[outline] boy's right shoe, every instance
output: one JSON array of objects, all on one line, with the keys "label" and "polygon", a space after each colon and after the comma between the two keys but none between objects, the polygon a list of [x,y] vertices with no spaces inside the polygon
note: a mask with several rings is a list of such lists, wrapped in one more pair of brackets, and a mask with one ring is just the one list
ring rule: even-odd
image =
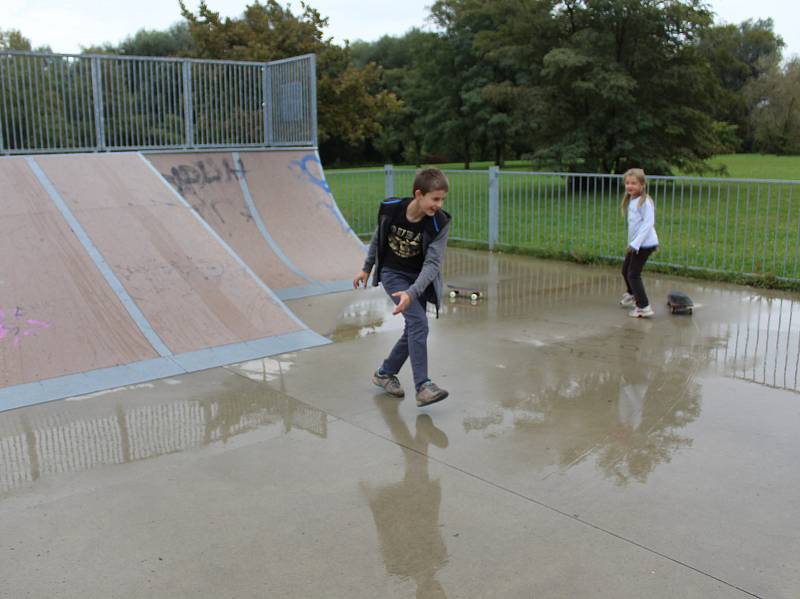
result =
[{"label": "boy's right shoe", "polygon": [[623,295],[619,303],[621,306],[626,307],[635,306],[635,296],[627,292],[623,294]]},{"label": "boy's right shoe", "polygon": [[372,379],[373,384],[384,389],[385,392],[396,397],[404,397],[404,390],[396,375],[386,374],[381,374],[379,370],[373,374]]},{"label": "boy's right shoe", "polygon": [[416,400],[417,406],[422,407],[444,400],[449,395],[448,391],[439,388],[436,384],[429,380],[421,385],[416,395]]},{"label": "boy's right shoe", "polygon": [[629,311],[629,316],[635,318],[650,317],[654,315],[654,312],[650,305],[648,305],[642,308],[636,307],[630,312]]}]

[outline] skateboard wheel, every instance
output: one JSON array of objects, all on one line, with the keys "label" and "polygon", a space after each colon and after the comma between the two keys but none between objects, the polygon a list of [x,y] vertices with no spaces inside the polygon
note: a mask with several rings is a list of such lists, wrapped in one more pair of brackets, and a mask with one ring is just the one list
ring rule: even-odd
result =
[{"label": "skateboard wheel", "polygon": [[449,297],[454,298],[457,296],[457,292],[455,291],[450,291],[449,293]]},{"label": "skateboard wheel", "polygon": [[470,297],[472,301],[476,301],[478,299],[479,295],[476,293],[472,293]]}]

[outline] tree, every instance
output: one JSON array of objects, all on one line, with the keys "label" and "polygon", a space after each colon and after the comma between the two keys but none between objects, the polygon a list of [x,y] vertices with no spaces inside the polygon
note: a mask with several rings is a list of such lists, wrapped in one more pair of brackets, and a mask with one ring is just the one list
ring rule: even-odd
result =
[{"label": "tree", "polygon": [[241,18],[220,18],[220,14],[210,10],[205,2],[201,2],[197,14],[191,13],[181,1],[181,11],[186,21],[195,46],[196,57],[215,59],[269,61],[311,53],[316,54],[318,61],[318,134],[322,153],[326,142],[356,147],[379,134],[386,114],[398,109],[398,101],[391,93],[380,89],[381,71],[376,67],[358,68],[352,64],[349,46],[339,47],[323,37],[323,28],[327,26],[327,19],[309,5],[301,3],[302,11],[298,16],[275,0],[267,0],[264,4],[256,0],[253,4],[247,5]]},{"label": "tree", "polygon": [[135,35],[127,37],[119,46],[118,53],[129,56],[151,56],[158,57],[191,56],[195,53],[195,45],[187,22],[182,22],[174,25],[164,31],[140,29]]},{"label": "tree", "polygon": [[774,32],[772,19],[754,21],[749,20],[737,25],[729,24],[710,27],[701,34],[699,48],[709,63],[719,85],[712,109],[715,120],[729,125],[734,128],[733,137],[729,142],[729,150],[743,149],[752,152],[754,141],[747,100],[744,90],[747,85],[767,72],[777,68],[781,61],[781,50],[785,43]]},{"label": "tree", "polygon": [[[4,50],[21,51],[32,51],[32,46],[30,40],[23,35],[20,31],[15,29],[5,30],[0,29],[0,49]],[[39,51],[49,51],[49,48],[40,48]]]},{"label": "tree", "polygon": [[754,149],[764,153],[787,154],[800,154],[800,59],[795,57],[782,68],[774,65],[757,79],[750,81],[744,91],[751,109],[750,117],[754,139]]}]

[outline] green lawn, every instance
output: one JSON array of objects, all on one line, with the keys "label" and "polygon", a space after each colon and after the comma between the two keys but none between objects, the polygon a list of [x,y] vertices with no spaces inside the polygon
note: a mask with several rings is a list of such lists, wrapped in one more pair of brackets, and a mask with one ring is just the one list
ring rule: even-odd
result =
[{"label": "green lawn", "polygon": [[[756,154],[728,154],[716,156],[709,161],[715,167],[724,166],[728,170],[724,177],[733,178],[761,179],[800,180],[800,156],[783,156]],[[506,162],[503,170],[531,172],[542,170],[533,167],[530,161],[516,160]],[[347,171],[383,171],[383,167],[361,167],[350,169],[326,169],[326,172]],[[463,163],[445,163],[425,166],[435,166],[444,170],[463,170]],[[470,170],[484,171],[494,164],[490,161],[483,161],[470,164]],[[415,169],[415,165],[394,165],[398,169]],[[708,177],[720,177],[712,171],[700,175]],[[677,171],[676,175],[680,176],[685,174]]]},{"label": "green lawn", "polygon": [[800,156],[782,156],[755,154],[730,154],[716,156],[711,161],[714,166],[725,166],[728,171],[727,176],[733,178],[764,179],[775,179],[800,181]]}]

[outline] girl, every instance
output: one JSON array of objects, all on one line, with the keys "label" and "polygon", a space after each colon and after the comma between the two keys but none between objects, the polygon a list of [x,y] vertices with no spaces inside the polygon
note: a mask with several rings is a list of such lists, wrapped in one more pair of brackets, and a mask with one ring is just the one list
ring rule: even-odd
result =
[{"label": "girl", "polygon": [[655,219],[655,211],[653,199],[647,194],[645,173],[642,169],[634,168],[628,170],[624,175],[625,194],[622,199],[621,206],[622,213],[627,216],[628,226],[628,242],[622,272],[627,290],[620,301],[621,306],[635,306],[629,315],[636,318],[653,316],[654,312],[651,307],[641,277],[642,270],[648,258],[658,248],[658,238],[654,227]]}]

